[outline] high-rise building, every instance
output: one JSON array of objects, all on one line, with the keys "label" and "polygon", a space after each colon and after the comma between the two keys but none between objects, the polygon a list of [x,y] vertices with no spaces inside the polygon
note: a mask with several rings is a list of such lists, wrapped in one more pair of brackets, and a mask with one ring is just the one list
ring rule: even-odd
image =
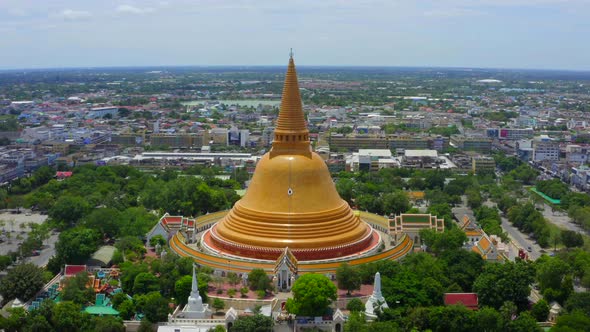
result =
[{"label": "high-rise building", "polygon": [[533,162],[550,161],[559,161],[559,143],[553,139],[545,135],[542,135],[535,138],[532,143],[533,153]]}]

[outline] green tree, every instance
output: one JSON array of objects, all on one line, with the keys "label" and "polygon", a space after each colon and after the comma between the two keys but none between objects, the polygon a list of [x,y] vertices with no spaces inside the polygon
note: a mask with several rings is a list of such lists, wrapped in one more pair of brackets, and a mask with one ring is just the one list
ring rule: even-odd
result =
[{"label": "green tree", "polygon": [[136,276],[140,274],[140,273],[144,273],[149,272],[149,266],[144,263],[134,264],[130,262],[125,262],[120,265],[121,275],[120,280],[123,290],[128,292],[132,292]]},{"label": "green tree", "polygon": [[565,304],[565,309],[569,312],[580,311],[590,317],[590,292],[582,292],[580,293],[573,293],[568,299]]},{"label": "green tree", "polygon": [[549,301],[557,301],[563,304],[565,301],[573,291],[573,286],[570,266],[560,258],[543,256],[543,257],[536,261],[536,278],[539,283],[539,286],[542,293],[547,299]]},{"label": "green tree", "polygon": [[347,321],[345,322],[344,329],[345,332],[367,332],[369,331],[368,324],[366,323],[364,314],[361,310],[361,312],[352,312]]},{"label": "green tree", "polygon": [[151,322],[144,318],[141,322],[139,327],[138,332],[155,332],[156,330]]},{"label": "green tree", "polygon": [[25,328],[23,329],[24,331],[47,332],[53,331],[53,328],[50,323],[45,316],[41,315],[30,315],[27,319]]},{"label": "green tree", "polygon": [[428,248],[428,250],[433,252],[438,255],[446,250],[452,250],[457,249],[462,247],[467,240],[467,238],[464,232],[457,227],[450,229],[446,229],[444,232],[440,233],[430,229],[424,229],[420,231],[420,237],[422,241]]},{"label": "green tree", "polygon": [[5,302],[18,298],[22,301],[27,301],[35,295],[44,285],[43,274],[43,270],[32,264],[22,264],[9,271],[5,277],[0,280],[0,294]]},{"label": "green tree", "polygon": [[496,310],[492,308],[488,307],[484,307],[477,311],[475,318],[475,331],[492,332],[499,332],[504,331],[505,322],[502,317],[500,313]]},{"label": "green tree", "polygon": [[273,322],[272,318],[259,314],[251,316],[241,316],[235,321],[233,326],[230,328],[229,332],[254,332],[271,331],[273,326]]},{"label": "green tree", "polygon": [[138,274],[135,278],[133,286],[133,294],[144,294],[155,291],[159,291],[159,281],[157,277],[153,274],[149,272],[143,272]]},{"label": "green tree", "polygon": [[561,240],[564,245],[568,248],[581,247],[584,245],[584,240],[582,235],[581,234],[574,231],[568,230],[562,230],[561,233]]},{"label": "green tree", "polygon": [[2,315],[0,315],[0,328],[8,332],[18,332],[23,330],[23,326],[26,322],[26,316],[27,314],[24,308],[9,308],[7,313],[11,314],[6,318]]},{"label": "green tree", "polygon": [[479,190],[475,188],[468,188],[465,193],[467,197],[467,200],[468,204],[472,209],[476,209],[480,207],[483,201],[483,199]]},{"label": "green tree", "polygon": [[6,255],[0,255],[0,271],[2,271],[12,264],[12,259],[10,256]]},{"label": "green tree", "polygon": [[60,294],[62,301],[70,301],[77,304],[84,306],[89,302],[93,301],[95,294],[93,289],[86,286],[89,284],[90,280],[86,272],[82,272],[77,274],[73,277],[67,279],[63,288]]},{"label": "green tree", "polygon": [[342,263],[336,270],[336,278],[339,289],[347,290],[347,295],[351,295],[351,291],[360,289],[361,282],[359,274],[355,268],[346,263]]},{"label": "green tree", "polygon": [[410,189],[415,190],[423,190],[426,188],[426,184],[423,178],[422,177],[414,176],[415,177],[411,177],[408,181],[408,185]]},{"label": "green tree", "polygon": [[352,312],[363,312],[365,309],[365,307],[361,300],[357,298],[352,298],[347,304],[346,309]]},{"label": "green tree", "polygon": [[176,281],[174,289],[175,297],[176,301],[180,304],[186,304],[187,302],[188,296],[190,295],[192,287],[192,276],[188,275],[182,277]]},{"label": "green tree", "polygon": [[240,277],[236,274],[238,273],[233,272],[229,272],[227,275],[228,281],[230,284],[230,285],[234,286],[240,283]]},{"label": "green tree", "polygon": [[473,287],[473,291],[478,293],[480,305],[489,306],[495,308],[500,308],[506,301],[510,301],[517,305],[522,311],[528,304],[527,298],[530,293],[529,285],[532,283],[534,272],[532,267],[529,263],[522,261],[518,261],[514,263],[508,262],[501,264],[489,264],[484,267],[483,271],[474,282]]},{"label": "green tree", "polygon": [[219,298],[215,298],[213,302],[212,307],[218,312],[224,309],[225,307],[225,302]]},{"label": "green tree", "polygon": [[68,227],[72,227],[83,217],[90,211],[90,206],[84,198],[76,196],[64,195],[58,199],[50,210],[48,214],[50,218],[63,225],[63,228]]},{"label": "green tree", "polygon": [[336,300],[337,291],[336,287],[326,276],[318,274],[305,274],[297,279],[292,288],[293,298],[288,299],[286,306],[287,311],[296,315],[309,316],[318,316],[324,314],[332,301]]},{"label": "green tree", "polygon": [[461,305],[453,305],[455,306],[433,307],[430,312],[429,319],[430,328],[434,331],[455,331],[459,332],[464,331],[466,332],[474,330],[474,312]]},{"label": "green tree", "polygon": [[123,237],[127,236],[142,237],[156,224],[158,220],[156,216],[143,207],[130,207],[122,211],[117,222],[119,230],[118,236]]},{"label": "green tree", "polygon": [[529,313],[525,311],[520,314],[517,319],[511,321],[507,324],[507,328],[509,331],[520,332],[537,332],[544,331],[538,326],[534,317]]},{"label": "green tree", "polygon": [[85,321],[89,320],[88,314],[84,313],[80,305],[68,301],[64,301],[59,303],[54,306],[52,311],[51,320],[53,327],[58,331],[71,332],[79,331],[85,325]]},{"label": "green tree", "polygon": [[98,248],[101,239],[99,234],[96,230],[79,227],[69,229],[60,233],[58,241],[55,246],[56,250],[56,255],[62,264],[84,264]]},{"label": "green tree", "polygon": [[144,295],[136,295],[134,298],[137,305],[137,309],[141,312],[145,314],[145,318],[149,321],[153,323],[161,322],[167,320],[169,311],[169,304],[168,300],[161,295],[160,292],[155,291]]},{"label": "green tree", "polygon": [[113,208],[100,208],[94,209],[88,215],[84,217],[82,221],[82,225],[87,228],[93,229],[98,231],[105,237],[111,238],[115,237],[118,233],[119,226],[117,221],[120,215],[119,211]]},{"label": "green tree", "polygon": [[556,325],[550,330],[553,332],[563,332],[584,331],[588,331],[588,327],[590,326],[590,316],[586,315],[580,311],[573,311],[572,313],[564,314],[557,318]]},{"label": "green tree", "polygon": [[255,290],[259,290],[266,291],[271,289],[271,281],[264,270],[259,268],[254,268],[248,275],[248,282],[250,289]]},{"label": "green tree", "polygon": [[532,316],[538,321],[541,322],[545,322],[547,319],[550,309],[548,303],[543,298],[533,305],[531,312]]},{"label": "green tree", "polygon": [[[446,250],[439,256],[444,266],[442,273],[448,278],[450,283],[455,283],[460,286],[462,291],[471,293],[474,280],[482,273],[485,262],[479,254],[459,248],[455,250]],[[441,277],[432,276],[440,280]]]},{"label": "green tree", "polygon": [[154,247],[158,244],[162,246],[166,244],[166,240],[162,235],[158,234],[159,235],[156,235],[151,238],[150,239],[150,246]]},{"label": "green tree", "polygon": [[[129,299],[127,299],[122,302],[114,308],[119,311],[119,316],[123,319],[128,320],[132,318],[135,314],[136,307],[133,301]],[[122,294],[124,293],[119,293]]]},{"label": "green tree", "polygon": [[125,332],[125,327],[121,319],[117,317],[107,316],[96,316],[92,318],[91,324],[94,331],[99,332]]},{"label": "green tree", "polygon": [[382,198],[383,210],[384,214],[398,214],[403,213],[409,210],[411,206],[407,195],[402,191],[394,191],[396,192],[383,194]]}]

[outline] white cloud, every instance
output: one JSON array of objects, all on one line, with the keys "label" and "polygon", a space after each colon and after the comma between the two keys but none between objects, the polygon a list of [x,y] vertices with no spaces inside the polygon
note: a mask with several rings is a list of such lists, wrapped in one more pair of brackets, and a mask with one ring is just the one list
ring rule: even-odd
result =
[{"label": "white cloud", "polygon": [[154,9],[150,7],[141,8],[129,5],[120,5],[114,10],[119,13],[130,14],[145,14],[154,12]]},{"label": "white cloud", "polygon": [[60,12],[58,16],[66,20],[80,20],[84,19],[89,18],[92,16],[90,12],[81,10],[64,9],[62,12]]}]

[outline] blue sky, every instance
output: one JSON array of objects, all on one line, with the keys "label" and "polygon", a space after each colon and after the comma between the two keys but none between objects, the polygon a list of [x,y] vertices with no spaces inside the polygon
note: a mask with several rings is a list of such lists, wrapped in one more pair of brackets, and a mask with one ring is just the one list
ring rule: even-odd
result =
[{"label": "blue sky", "polygon": [[285,65],[289,50],[293,47],[298,65],[434,66],[590,70],[590,0],[293,0],[165,0],[120,1],[110,0],[0,0],[0,68],[17,68],[150,65]]}]

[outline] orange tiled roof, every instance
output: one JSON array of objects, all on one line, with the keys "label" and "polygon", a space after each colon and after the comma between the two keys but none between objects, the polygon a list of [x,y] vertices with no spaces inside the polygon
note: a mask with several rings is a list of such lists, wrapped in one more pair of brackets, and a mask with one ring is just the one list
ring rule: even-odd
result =
[{"label": "orange tiled roof", "polygon": [[478,244],[483,250],[487,252],[491,244],[491,243],[487,237],[482,237],[478,243]]}]

